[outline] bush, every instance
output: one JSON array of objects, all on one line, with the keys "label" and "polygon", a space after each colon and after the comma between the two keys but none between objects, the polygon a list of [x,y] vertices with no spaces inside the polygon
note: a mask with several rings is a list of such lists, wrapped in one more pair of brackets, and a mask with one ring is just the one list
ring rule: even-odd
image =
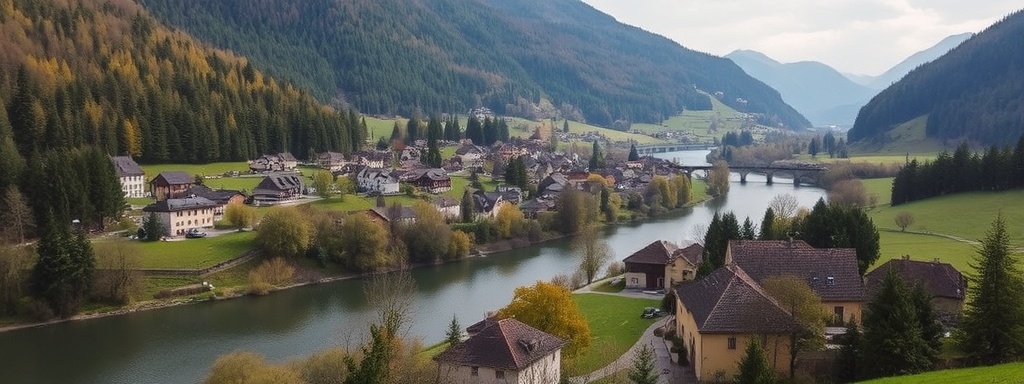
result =
[{"label": "bush", "polygon": [[653,332],[654,336],[657,337],[664,337],[665,332],[663,328],[661,327],[657,327]]},{"label": "bush", "polygon": [[295,270],[282,257],[277,257],[272,259],[265,261],[249,272],[250,293],[260,295],[266,295],[275,286],[280,286],[292,283]]},{"label": "bush", "polygon": [[624,263],[620,261],[616,261],[609,264],[606,269],[606,277],[612,277],[621,275],[625,273],[625,267]]}]

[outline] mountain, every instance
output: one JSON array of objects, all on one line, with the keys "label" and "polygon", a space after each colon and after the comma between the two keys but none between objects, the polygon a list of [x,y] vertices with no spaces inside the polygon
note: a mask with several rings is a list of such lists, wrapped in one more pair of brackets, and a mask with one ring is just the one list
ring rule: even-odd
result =
[{"label": "mountain", "polygon": [[133,1],[116,1],[0,0],[0,71],[0,138],[0,144],[13,140],[16,153],[6,144],[0,145],[0,162],[28,159],[48,151],[64,151],[83,146],[94,146],[109,154],[129,154],[146,163],[198,163],[247,160],[265,153],[290,151],[299,158],[307,158],[310,151],[349,151],[364,139],[357,115],[338,112],[319,103],[313,96],[289,84],[263,74],[242,57],[212,49],[186,35],[162,26]]},{"label": "mountain", "polygon": [[1018,11],[1006,17],[932,62],[921,65],[881,92],[862,108],[849,135],[849,141],[872,141],[879,143],[889,140],[887,132],[901,124],[920,117],[927,117],[925,132],[928,137],[950,142],[965,140],[984,145],[1014,143],[1024,131],[1024,67],[1019,63],[1024,63],[1024,12]]},{"label": "mountain", "polygon": [[622,121],[658,123],[684,109],[710,110],[709,94],[723,94],[722,102],[743,112],[758,114],[761,123],[799,128],[810,125],[804,117],[784,103],[776,91],[750,77],[730,61],[684,48],[668,39],[622,23],[577,0],[231,0],[195,2],[190,0],[139,0],[158,18],[213,44],[251,58],[257,66],[311,90],[320,99],[340,105],[351,105],[366,113],[387,115],[462,111],[483,105],[503,114],[537,118],[539,111],[560,110],[562,115],[607,127]]},{"label": "mountain", "polygon": [[741,67],[746,73],[778,90],[784,100],[805,116],[816,126],[834,125],[851,126],[856,116],[857,109],[875,94],[874,90],[855,83],[834,69],[820,62],[807,61],[783,64],[759,52],[748,50],[737,50],[725,56]]},{"label": "mountain", "polygon": [[877,91],[884,89],[900,79],[916,67],[936,59],[970,38],[975,34],[971,33],[964,33],[962,34],[948,36],[930,48],[920,51],[910,56],[880,75],[876,76],[856,75],[845,75],[853,81]]}]

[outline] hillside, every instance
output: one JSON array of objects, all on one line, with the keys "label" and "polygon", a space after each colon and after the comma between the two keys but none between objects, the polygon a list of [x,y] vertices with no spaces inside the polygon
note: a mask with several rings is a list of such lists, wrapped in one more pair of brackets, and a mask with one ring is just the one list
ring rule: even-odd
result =
[{"label": "hillside", "polygon": [[974,33],[964,33],[949,36],[927,49],[918,52],[908,57],[885,72],[877,76],[866,76],[846,75],[852,80],[860,84],[868,87],[876,91],[880,91],[899,80],[913,69],[921,65],[936,59],[945,54],[960,44],[972,37]]},{"label": "hillside", "polygon": [[741,67],[746,73],[778,90],[784,100],[805,116],[816,126],[838,125],[843,126],[852,126],[858,109],[874,95],[876,91],[852,81],[834,69],[823,63],[811,61],[788,63],[781,63],[759,52],[747,50],[737,50],[725,56]]},{"label": "hillside", "polygon": [[965,140],[984,145],[1014,143],[1024,130],[1024,66],[1019,64],[1024,61],[1024,13],[1018,11],[998,22],[938,59],[917,68],[883,91],[862,108],[849,135],[850,142],[869,140],[876,142],[890,141],[887,134],[896,125],[927,115],[926,136],[946,142]]},{"label": "hillside", "polygon": [[[363,143],[364,135],[356,115],[340,113],[324,106],[306,92],[262,74],[243,58],[204,46],[185,34],[165,28],[133,1],[83,1],[74,3],[52,0],[21,1],[0,0],[0,104],[0,143],[11,136],[22,159],[51,150],[65,150],[91,144],[110,154],[130,154],[143,163],[199,163],[247,160],[266,152],[290,151],[300,158],[307,158],[310,151],[336,150],[350,151],[355,143]],[[4,170],[16,156],[6,145],[0,147]]]},{"label": "hillside", "polygon": [[548,118],[553,114],[609,128],[619,121],[658,122],[685,109],[704,110],[711,108],[708,95],[723,92],[722,101],[742,112],[757,113],[764,124],[803,128],[810,123],[782,101],[777,92],[748,76],[728,60],[686,49],[667,39],[624,24],[576,0],[299,0],[287,0],[194,2],[185,0],[140,0],[156,16],[213,44],[250,57],[258,66],[306,87],[323,100],[356,107],[364,113],[409,116],[416,108],[425,113],[462,111],[484,105],[501,114],[532,118]]}]

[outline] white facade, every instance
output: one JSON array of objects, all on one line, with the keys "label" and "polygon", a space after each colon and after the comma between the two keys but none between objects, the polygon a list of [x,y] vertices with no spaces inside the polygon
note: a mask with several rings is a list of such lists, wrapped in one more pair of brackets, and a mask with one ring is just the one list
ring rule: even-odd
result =
[{"label": "white facade", "polygon": [[550,354],[539,359],[520,371],[508,370],[498,370],[493,368],[480,366],[464,366],[445,363],[439,363],[439,383],[502,383],[535,384],[556,383],[560,382],[560,348]]},{"label": "white facade", "polygon": [[183,236],[189,229],[198,228],[214,228],[214,208],[198,208],[173,212],[160,212],[156,214],[161,218],[165,229],[166,227],[168,236]]},{"label": "white facade", "polygon": [[399,181],[387,171],[383,169],[376,169],[367,167],[360,171],[356,178],[357,184],[360,190],[368,192],[375,192],[386,195],[399,193]]},{"label": "white facade", "polygon": [[144,175],[137,175],[135,176],[125,176],[119,177],[119,178],[125,198],[142,198],[147,197],[145,189],[145,185],[146,183]]}]

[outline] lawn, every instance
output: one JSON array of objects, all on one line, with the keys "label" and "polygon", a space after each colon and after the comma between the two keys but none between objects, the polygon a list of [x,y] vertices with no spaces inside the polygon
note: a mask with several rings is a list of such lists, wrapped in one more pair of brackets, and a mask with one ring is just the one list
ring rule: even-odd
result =
[{"label": "lawn", "polygon": [[309,206],[324,210],[345,212],[359,210],[369,209],[374,207],[374,201],[354,195],[346,195],[344,201],[338,197],[334,197],[329,199],[322,199],[308,203]]},{"label": "lawn", "polygon": [[591,328],[591,347],[582,355],[572,360],[564,369],[571,375],[590,373],[612,362],[618,358],[637,342],[642,334],[655,320],[639,318],[643,308],[651,306],[660,307],[660,299],[640,299],[600,294],[574,294],[573,297]]},{"label": "lawn", "polygon": [[913,215],[914,223],[906,230],[910,231],[943,234],[955,236],[970,240],[977,240],[983,238],[997,214],[1001,212],[1007,225],[1007,230],[1012,244],[1019,246],[1024,245],[1024,189],[1000,192],[972,192],[943,196],[902,204],[895,207],[881,205],[869,213],[875,224],[881,229],[899,230],[893,220],[897,213],[905,211]]},{"label": "lawn", "polygon": [[222,189],[244,191],[251,193],[256,186],[263,180],[263,176],[259,177],[233,177],[211,178],[204,179],[204,185],[212,189]]},{"label": "lawn", "polygon": [[879,178],[877,179],[864,179],[862,182],[869,196],[874,195],[878,198],[876,202],[877,206],[889,206],[891,199],[891,189],[894,178]]},{"label": "lawn", "polygon": [[1010,363],[995,366],[936,371],[921,374],[871,380],[862,383],[881,384],[901,384],[949,383],[968,384],[983,383],[987,384],[996,383],[1020,383],[1024,374],[1024,363]]},{"label": "lawn", "polygon": [[[649,133],[669,131],[680,131],[689,132],[696,136],[697,140],[703,142],[709,142],[727,132],[741,129],[750,123],[746,115],[731,108],[722,103],[716,97],[711,97],[713,109],[706,111],[699,111],[687,110],[678,115],[671,117],[660,124],[632,124],[632,129]],[[716,132],[710,129],[713,122],[718,126]]]},{"label": "lawn", "polygon": [[237,171],[241,172],[250,170],[247,162],[224,162],[222,163],[198,164],[169,164],[139,165],[147,175],[146,177],[151,179],[161,172],[168,171],[183,171],[192,175],[196,174],[211,175],[219,175],[231,171]]},{"label": "lawn", "polygon": [[878,144],[870,143],[866,140],[850,145],[849,153],[856,155],[883,156],[893,156],[904,159],[907,154],[920,154],[937,153],[946,149],[940,141],[926,136],[927,115],[911,120],[897,126],[886,133],[886,139],[884,144]]},{"label": "lawn", "polygon": [[617,293],[622,291],[625,287],[625,283],[624,279],[619,279],[617,282],[613,283],[614,279],[609,279],[599,283],[592,288],[593,291],[611,293]]},{"label": "lawn", "polygon": [[879,229],[881,258],[872,266],[876,267],[892,259],[897,259],[907,254],[914,260],[930,261],[937,258],[941,261],[951,264],[962,272],[974,271],[968,264],[976,254],[974,248],[971,244],[933,235],[902,232],[884,229]]},{"label": "lawn", "polygon": [[142,252],[142,268],[153,269],[196,269],[208,267],[239,256],[253,247],[254,232],[240,232],[227,234],[215,237],[162,242],[140,242],[140,248]]}]

